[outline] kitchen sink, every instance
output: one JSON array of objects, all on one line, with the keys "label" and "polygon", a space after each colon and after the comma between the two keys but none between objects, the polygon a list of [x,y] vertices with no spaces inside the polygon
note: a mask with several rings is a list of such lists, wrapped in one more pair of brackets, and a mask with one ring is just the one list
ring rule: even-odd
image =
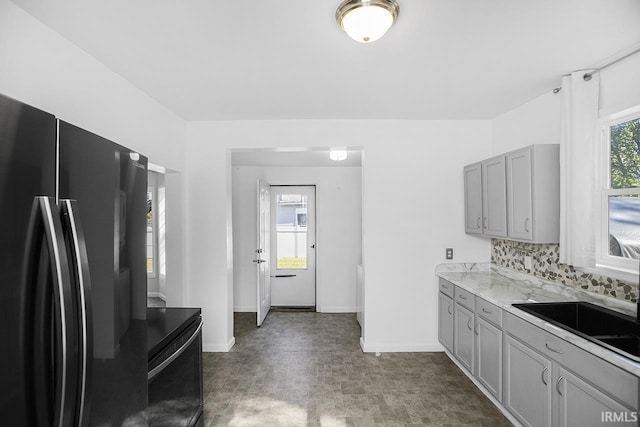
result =
[{"label": "kitchen sink", "polygon": [[513,306],[548,322],[631,359],[640,362],[640,324],[632,317],[586,302],[555,302],[551,303],[535,303],[513,304]]}]

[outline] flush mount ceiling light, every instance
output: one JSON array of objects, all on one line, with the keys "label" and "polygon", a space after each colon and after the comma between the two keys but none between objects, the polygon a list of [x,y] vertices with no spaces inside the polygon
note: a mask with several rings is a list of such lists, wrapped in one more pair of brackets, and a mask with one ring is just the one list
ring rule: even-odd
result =
[{"label": "flush mount ceiling light", "polygon": [[399,4],[394,0],[346,0],[341,3],[336,12],[336,20],[343,30],[353,39],[362,43],[370,43],[382,37],[389,29],[399,14]]},{"label": "flush mount ceiling light", "polygon": [[347,150],[344,148],[332,148],[329,153],[329,156],[331,160],[337,161],[341,161],[346,159],[347,157]]}]

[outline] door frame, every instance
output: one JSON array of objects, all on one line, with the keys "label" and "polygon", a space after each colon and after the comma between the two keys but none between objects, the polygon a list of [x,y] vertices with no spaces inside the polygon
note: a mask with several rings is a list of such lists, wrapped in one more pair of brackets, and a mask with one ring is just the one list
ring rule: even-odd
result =
[{"label": "door frame", "polygon": [[[320,241],[319,235],[320,219],[318,212],[318,196],[320,185],[316,183],[298,183],[294,181],[293,182],[288,180],[284,181],[268,181],[267,184],[271,187],[275,186],[284,187],[303,187],[307,186],[315,188],[315,267],[314,275],[315,281],[315,312],[322,312],[322,308],[320,302],[321,289],[319,285],[319,279],[318,264],[320,249],[319,241]],[[274,215],[271,211],[270,215]],[[276,254],[270,254],[273,256]]]}]

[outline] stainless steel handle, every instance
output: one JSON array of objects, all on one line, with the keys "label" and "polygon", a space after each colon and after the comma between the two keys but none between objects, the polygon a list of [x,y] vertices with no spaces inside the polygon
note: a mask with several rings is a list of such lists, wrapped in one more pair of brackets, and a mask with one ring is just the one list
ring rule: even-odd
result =
[{"label": "stainless steel handle", "polygon": [[445,289],[449,289],[449,286],[445,284],[441,284],[440,286]]},{"label": "stainless steel handle", "polygon": [[185,343],[168,358],[155,368],[148,372],[148,380],[150,380],[159,374],[172,362],[181,355],[196,338],[201,331],[203,324],[202,318],[200,321],[195,331]]},{"label": "stainless steel handle", "polygon": [[[24,362],[34,371],[27,372],[27,389],[34,388],[34,399],[44,398],[53,403],[54,419],[50,421],[53,425],[62,427],[71,424],[75,415],[74,407],[77,396],[74,386],[77,382],[77,373],[75,369],[78,363],[75,351],[77,339],[76,323],[74,317],[73,297],[67,257],[61,224],[58,215],[54,215],[55,205],[51,198],[44,196],[36,196],[33,202],[28,232],[25,258],[29,264],[25,270],[24,284],[26,292],[35,295],[35,304],[31,305],[25,301],[24,309],[27,316],[33,316],[35,321],[27,320],[23,328],[25,334],[31,334],[24,339],[31,341],[30,347],[31,359]],[[45,266],[49,271],[46,277],[40,270]],[[48,254],[48,258],[41,257],[43,248]],[[43,402],[33,402],[37,407]],[[50,326],[53,317],[55,326]]]},{"label": "stainless steel handle", "polygon": [[475,335],[479,335],[479,323],[480,322],[476,323],[475,328],[474,326],[474,331]]},{"label": "stainless steel handle", "polygon": [[468,319],[467,325],[469,330],[472,330],[471,323],[471,319]]},{"label": "stainless steel handle", "polygon": [[559,354],[563,354],[563,352],[559,350],[553,349],[555,348],[550,347],[548,343],[545,343],[545,347],[549,350],[555,353]]},{"label": "stainless steel handle", "polygon": [[529,221],[531,219],[527,218],[526,219],[524,224],[524,228],[526,232],[529,232],[530,231],[529,226],[528,227]]},{"label": "stainless steel handle", "polygon": [[450,315],[451,315],[453,314],[451,309],[451,305],[448,305],[447,310]]},{"label": "stainless steel handle", "polygon": [[565,378],[561,375],[558,379],[556,383],[556,389],[559,395],[562,396],[564,396],[563,395],[559,387],[560,383],[560,382]]},{"label": "stainless steel handle", "polygon": [[92,378],[92,354],[93,344],[91,332],[93,327],[91,305],[91,289],[88,260],[85,243],[84,234],[81,226],[77,219],[74,206],[76,202],[68,199],[60,199],[64,232],[68,231],[70,235],[69,242],[73,245],[70,249],[70,266],[73,266],[75,282],[80,302],[79,310],[80,348],[80,383],[78,413],[79,425],[88,425],[89,414],[84,411],[90,404],[90,393]]},{"label": "stainless steel handle", "polygon": [[492,314],[492,312],[483,307],[482,310],[484,313],[488,314]]},{"label": "stainless steel handle", "polygon": [[478,229],[480,229],[482,227],[481,224],[481,217],[478,217],[476,223]]},{"label": "stainless steel handle", "polygon": [[459,294],[459,298],[463,300],[467,300],[467,297],[463,294]]},{"label": "stainless steel handle", "polygon": [[545,379],[545,373],[549,372],[548,371],[548,365],[547,367],[546,365],[541,374],[541,378],[542,382],[545,386],[548,386],[548,382]]},{"label": "stainless steel handle", "polygon": [[483,223],[483,228],[486,229],[487,227],[487,217],[484,217],[483,220],[482,225]]}]

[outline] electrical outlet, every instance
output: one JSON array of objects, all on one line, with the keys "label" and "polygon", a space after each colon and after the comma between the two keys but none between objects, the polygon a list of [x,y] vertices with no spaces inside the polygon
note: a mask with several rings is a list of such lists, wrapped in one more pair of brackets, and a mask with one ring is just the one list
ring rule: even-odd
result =
[{"label": "electrical outlet", "polygon": [[524,265],[525,269],[530,270],[532,269],[532,257],[530,256],[525,256],[524,259]]},{"label": "electrical outlet", "polygon": [[449,260],[453,260],[453,248],[446,248],[446,259]]}]

